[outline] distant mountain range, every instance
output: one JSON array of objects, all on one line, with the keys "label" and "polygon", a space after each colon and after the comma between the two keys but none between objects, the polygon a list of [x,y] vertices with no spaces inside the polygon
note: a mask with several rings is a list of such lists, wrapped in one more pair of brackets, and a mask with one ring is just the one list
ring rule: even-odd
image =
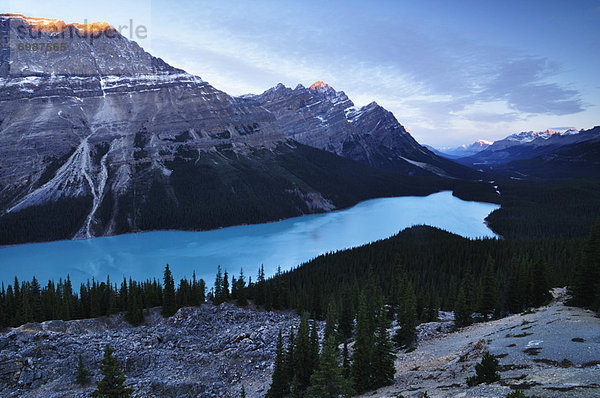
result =
[{"label": "distant mountain range", "polygon": [[600,172],[599,168],[600,158],[596,156],[598,143],[600,139],[600,126],[586,130],[566,129],[561,131],[549,130],[541,132],[523,132],[510,135],[503,139],[495,142],[491,141],[479,140],[470,145],[463,145],[457,148],[449,149],[444,148],[438,149],[428,146],[431,151],[441,156],[483,172],[508,176],[515,178],[561,178],[584,177],[600,177]]},{"label": "distant mountain range", "polygon": [[424,146],[440,156],[452,159],[475,155],[477,153],[485,149],[494,143],[492,141],[488,141],[480,139],[469,145],[462,145],[458,147],[454,148],[441,148],[439,149],[426,145]]},{"label": "distant mountain range", "polygon": [[[480,178],[478,172],[440,157],[418,144],[390,112],[375,103],[357,109],[346,95],[319,81],[307,89],[300,85],[293,90],[279,85],[259,95],[233,97],[151,55],[106,24],[79,25],[12,14],[0,15],[0,39],[10,44],[0,56],[0,245],[27,241],[88,237],[155,229],[206,229],[235,224],[261,222],[348,206],[370,197],[396,195],[421,195],[447,188],[455,178]],[[32,51],[43,43],[64,43],[65,51]]]},{"label": "distant mountain range", "polygon": [[510,135],[504,139],[495,142],[484,150],[470,156],[455,159],[455,161],[473,168],[489,172],[505,174],[517,178],[531,177],[544,178],[595,176],[600,177],[598,170],[598,164],[599,158],[594,158],[593,154],[600,138],[600,126],[585,130],[568,130],[560,132],[549,130],[540,133],[528,132]]}]

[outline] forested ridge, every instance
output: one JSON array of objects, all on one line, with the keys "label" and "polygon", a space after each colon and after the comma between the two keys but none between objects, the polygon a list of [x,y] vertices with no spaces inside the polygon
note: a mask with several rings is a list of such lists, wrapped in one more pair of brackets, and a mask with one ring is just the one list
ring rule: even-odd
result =
[{"label": "forested ridge", "polygon": [[[416,226],[405,230],[393,237],[353,249],[323,255],[290,271],[283,272],[266,281],[267,291],[264,299],[268,308],[294,308],[312,313],[318,318],[323,317],[331,300],[341,306],[348,298],[356,308],[358,294],[369,286],[374,286],[381,291],[388,303],[394,303],[399,293],[399,287],[403,279],[408,279],[414,287],[417,297],[417,306],[419,314],[431,307],[452,311],[459,289],[463,288],[472,311],[483,311],[481,299],[493,290],[493,301],[490,310],[498,315],[520,311],[536,302],[534,288],[566,285],[570,282],[571,270],[580,262],[581,240],[564,238],[515,240],[483,239],[470,240],[432,227]],[[493,283],[487,282],[486,277],[491,278]]]},{"label": "forested ridge", "polygon": [[563,179],[561,180],[502,180],[496,182],[501,193],[498,197],[501,208],[491,213],[486,219],[490,228],[505,238],[533,238],[540,239],[564,237],[585,239],[589,233],[594,223],[600,216],[600,179]]}]

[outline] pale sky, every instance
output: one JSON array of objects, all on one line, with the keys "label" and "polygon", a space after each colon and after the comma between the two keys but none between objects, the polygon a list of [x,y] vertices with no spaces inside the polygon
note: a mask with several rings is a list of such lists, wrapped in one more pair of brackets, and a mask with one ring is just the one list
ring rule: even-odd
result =
[{"label": "pale sky", "polygon": [[144,25],[148,31],[148,38],[133,38],[155,56],[198,76],[230,94],[260,93],[280,82],[292,88],[300,83],[306,86],[322,79],[338,90],[344,91],[359,106],[375,101],[391,111],[420,143],[441,147],[470,143],[480,138],[495,140],[520,131],[568,128],[590,128],[600,123],[600,0],[576,1],[338,1],[218,1],[138,0],[76,1],[0,0],[0,12],[15,12],[34,17],[58,18],[68,22],[108,22],[112,25]]}]

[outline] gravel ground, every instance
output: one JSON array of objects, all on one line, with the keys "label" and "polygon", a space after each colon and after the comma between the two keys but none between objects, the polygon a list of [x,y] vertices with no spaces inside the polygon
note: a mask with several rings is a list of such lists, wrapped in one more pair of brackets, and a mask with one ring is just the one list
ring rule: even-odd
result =
[{"label": "gravel ground", "polygon": [[[100,377],[99,366],[105,344],[111,344],[124,370],[128,384],[135,388],[137,397],[238,397],[244,385],[248,397],[264,396],[270,384],[278,330],[282,328],[286,337],[292,326],[296,327],[300,319],[292,312],[266,312],[253,309],[242,309],[230,304],[213,305],[206,304],[199,307],[182,308],[172,317],[165,319],[160,314],[160,308],[152,309],[143,326],[131,327],[123,318],[123,314],[93,319],[70,321],[52,321],[23,325],[0,335],[0,397],[89,397]],[[92,384],[83,388],[75,384],[75,369],[79,353],[92,374]]]},{"label": "gravel ground", "polygon": [[[553,302],[530,313],[515,315],[495,321],[473,325],[451,334],[432,333],[439,326],[445,327],[450,321],[429,324],[427,333],[421,332],[424,337],[416,350],[410,353],[399,353],[396,363],[395,384],[364,396],[396,397],[401,394],[406,397],[417,397],[426,392],[431,397],[504,397],[514,389],[522,389],[526,395],[549,397],[600,397],[600,320],[593,312],[564,306],[565,289],[555,289]],[[499,357],[501,382],[469,388],[465,384],[466,378],[474,374],[474,366],[486,350]]]}]

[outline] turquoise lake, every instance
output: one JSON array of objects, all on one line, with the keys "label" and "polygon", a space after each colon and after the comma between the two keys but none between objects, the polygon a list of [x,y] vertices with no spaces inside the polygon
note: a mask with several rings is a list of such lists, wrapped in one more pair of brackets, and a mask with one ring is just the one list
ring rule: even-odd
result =
[{"label": "turquoise lake", "polygon": [[81,240],[28,244],[0,248],[0,280],[6,285],[12,282],[15,275],[21,280],[29,280],[35,275],[43,286],[49,280],[69,275],[77,291],[80,283],[92,277],[104,281],[109,274],[112,282],[120,282],[124,276],[140,280],[161,276],[166,263],[170,264],[176,281],[183,276],[190,277],[194,269],[198,278],[204,278],[209,289],[212,285],[218,264],[231,274],[237,275],[242,267],[246,276],[256,277],[258,267],[263,264],[267,275],[274,274],[278,266],[285,270],[328,252],[357,246],[392,236],[406,227],[422,224],[435,226],[466,237],[493,237],[497,236],[484,224],[484,218],[500,206],[492,204],[459,200],[447,191],[423,197],[380,198],[362,202],[351,208],[328,213],[297,217],[270,223],[229,227],[216,230],[196,232],[176,231],[157,231]]}]

